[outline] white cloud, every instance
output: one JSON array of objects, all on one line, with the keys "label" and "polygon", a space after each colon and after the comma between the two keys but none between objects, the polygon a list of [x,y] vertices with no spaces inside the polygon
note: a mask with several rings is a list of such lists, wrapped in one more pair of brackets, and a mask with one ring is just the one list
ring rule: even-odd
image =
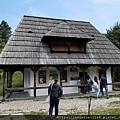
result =
[{"label": "white cloud", "polygon": [[28,10],[29,13],[36,16],[37,14],[37,9],[33,8],[35,7],[30,6]]},{"label": "white cloud", "polygon": [[90,0],[93,1],[95,3],[108,4],[117,4],[115,5],[120,4],[120,0]]},{"label": "white cloud", "polygon": [[37,9],[34,7],[30,6],[28,10],[28,12],[30,15],[37,16],[46,16],[46,13],[39,9]]}]

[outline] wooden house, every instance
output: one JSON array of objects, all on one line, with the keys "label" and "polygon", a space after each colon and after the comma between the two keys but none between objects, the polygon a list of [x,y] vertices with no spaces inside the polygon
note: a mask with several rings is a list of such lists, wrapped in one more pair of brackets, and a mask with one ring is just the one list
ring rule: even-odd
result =
[{"label": "wooden house", "polygon": [[[112,79],[111,70],[112,67],[120,65],[120,50],[103,35],[89,22],[79,21],[60,19],[47,18],[41,17],[28,16],[24,16],[20,22],[15,30],[13,34],[8,41],[0,56],[0,65],[4,70],[4,80],[3,89],[11,91],[12,90],[11,86],[12,78],[12,74],[16,71],[22,71],[24,76],[24,90],[29,92],[30,96],[38,96],[47,95],[47,88],[49,84],[53,82],[54,78],[57,78],[63,87],[63,93],[65,94],[74,93],[78,93],[77,86],[77,79],[80,75],[85,80],[86,73],[93,79],[96,75],[99,79],[102,73],[106,74],[107,80],[108,78],[108,83],[112,83]],[[112,90],[112,86],[109,84],[109,90]],[[5,81],[7,81],[7,87],[5,87]],[[3,91],[3,98],[5,94]]]}]

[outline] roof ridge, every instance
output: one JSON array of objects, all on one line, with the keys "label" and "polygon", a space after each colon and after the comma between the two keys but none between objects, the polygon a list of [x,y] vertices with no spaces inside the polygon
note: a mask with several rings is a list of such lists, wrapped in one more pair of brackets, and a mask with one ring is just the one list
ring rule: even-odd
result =
[{"label": "roof ridge", "polygon": [[65,21],[63,20],[68,21],[80,22],[87,23],[91,23],[87,21],[84,21],[80,20],[82,21],[78,20],[70,19],[58,18],[49,17],[41,16],[43,17],[38,16],[40,17],[36,16],[25,15],[22,17],[31,17],[35,18],[48,19],[56,20]]},{"label": "roof ridge", "polygon": [[45,34],[46,35],[53,31],[53,30],[57,28],[57,26],[58,26],[62,23],[64,22],[62,21],[58,24],[52,29]]}]

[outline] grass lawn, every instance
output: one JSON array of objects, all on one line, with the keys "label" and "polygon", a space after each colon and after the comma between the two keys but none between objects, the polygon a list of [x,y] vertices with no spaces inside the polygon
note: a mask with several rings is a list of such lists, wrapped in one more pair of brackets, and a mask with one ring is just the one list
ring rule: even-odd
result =
[{"label": "grass lawn", "polygon": [[[22,87],[23,85],[23,74],[19,71],[18,71],[14,73],[12,79],[12,87]],[[0,97],[2,95],[3,87],[3,79],[1,79],[0,82]]]}]

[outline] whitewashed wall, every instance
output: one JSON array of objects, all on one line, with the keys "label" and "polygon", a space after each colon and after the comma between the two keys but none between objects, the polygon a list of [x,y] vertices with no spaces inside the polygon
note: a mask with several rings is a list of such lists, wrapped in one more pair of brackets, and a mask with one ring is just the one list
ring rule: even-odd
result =
[{"label": "whitewashed wall", "polygon": [[[107,81],[108,83],[112,83],[111,68],[112,67],[109,67],[106,72]],[[108,85],[108,90],[111,91],[112,91],[112,85]]]},{"label": "whitewashed wall", "polygon": [[[25,68],[24,71],[24,87],[33,87],[34,85],[34,75],[32,71],[28,68]],[[33,96],[33,90],[25,90],[23,91],[29,91],[27,92],[31,95],[29,96]]]},{"label": "whitewashed wall", "polygon": [[89,72],[88,73],[91,79],[93,80],[95,75],[96,76],[97,76],[98,79],[97,72],[98,69],[95,67],[89,67]]},{"label": "whitewashed wall", "polygon": [[[33,87],[34,85],[34,75],[32,71],[30,69],[26,68],[25,70],[24,68],[24,87]],[[99,77],[98,74],[98,67],[89,67],[87,71],[89,75],[91,78],[92,80],[94,77],[95,76]],[[63,87],[63,94],[65,94],[78,93],[78,87]],[[36,96],[43,96],[48,94],[48,89],[37,89],[36,92]],[[106,72],[108,83],[111,83],[112,82],[111,73],[111,68],[108,68],[108,70]],[[77,85],[77,80],[71,80],[68,85]],[[29,92],[30,96],[34,96],[34,91],[32,90],[26,90]],[[48,85],[45,86],[48,86],[55,81],[53,80],[49,80]],[[110,84],[108,87],[109,92],[111,89],[112,91],[112,87]],[[79,75],[80,70],[78,70],[78,73],[75,74]],[[68,72],[70,76],[70,72],[68,70]],[[47,75],[47,80],[48,78],[48,73]],[[59,76],[58,77],[59,79]]]}]

